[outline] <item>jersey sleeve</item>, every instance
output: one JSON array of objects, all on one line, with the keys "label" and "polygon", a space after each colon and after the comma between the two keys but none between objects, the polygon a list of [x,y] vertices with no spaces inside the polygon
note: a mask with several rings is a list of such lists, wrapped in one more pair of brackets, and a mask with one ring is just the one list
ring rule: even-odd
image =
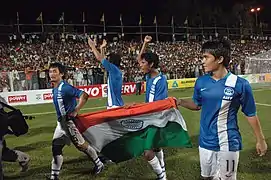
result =
[{"label": "jersey sleeve", "polygon": [[242,108],[242,111],[246,116],[251,117],[256,115],[256,107],[253,95],[252,89],[248,81],[245,81],[243,85],[242,92],[240,100]]},{"label": "jersey sleeve", "polygon": [[197,79],[195,84],[194,89],[193,100],[194,102],[197,106],[201,106],[202,104],[202,98],[200,88],[200,84],[199,79]]},{"label": "jersey sleeve", "polygon": [[116,72],[120,70],[113,64],[111,63],[106,59],[103,59],[102,62],[103,67],[109,72]]},{"label": "jersey sleeve", "polygon": [[69,95],[67,96],[73,97],[80,98],[81,94],[82,96],[83,91],[75,87],[70,85],[66,85],[66,87],[64,89],[64,94]]}]

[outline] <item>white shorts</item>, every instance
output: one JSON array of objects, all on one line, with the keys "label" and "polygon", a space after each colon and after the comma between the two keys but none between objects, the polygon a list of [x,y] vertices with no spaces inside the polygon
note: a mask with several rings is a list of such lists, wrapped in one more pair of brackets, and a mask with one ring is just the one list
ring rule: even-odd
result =
[{"label": "white shorts", "polygon": [[228,151],[227,152],[223,151],[213,151],[209,150],[199,147],[200,162],[201,170],[201,176],[204,177],[214,177],[214,179],[229,180],[236,180],[237,178],[237,169],[239,161],[239,151],[234,152]]}]

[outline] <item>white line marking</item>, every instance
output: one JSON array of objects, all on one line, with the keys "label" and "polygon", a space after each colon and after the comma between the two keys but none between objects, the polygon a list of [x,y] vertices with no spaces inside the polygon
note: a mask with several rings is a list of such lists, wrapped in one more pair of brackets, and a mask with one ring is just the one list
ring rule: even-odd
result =
[{"label": "white line marking", "polygon": [[[25,114],[27,116],[33,116],[44,115],[53,114],[57,113],[54,111],[49,112],[35,113]],[[102,106],[98,107],[94,107],[86,108],[81,109],[81,111],[92,110],[105,108],[107,106]],[[255,103],[257,105],[262,106],[271,107],[271,104]],[[177,98],[187,99],[191,98],[192,100],[192,97],[188,96],[190,97],[179,97]],[[253,90],[256,91],[264,91],[267,89],[259,89],[257,90]]]},{"label": "white line marking", "polygon": [[[57,111],[49,111],[51,112],[46,112],[38,113],[24,114],[27,116],[44,115],[53,114],[57,113],[55,112]],[[96,109],[101,109],[107,107],[105,106],[101,106],[99,107],[84,108],[80,110],[82,111]]]},{"label": "white line marking", "polygon": [[[25,114],[23,115],[30,116],[45,115],[51,114],[55,114],[57,112],[55,111],[49,111],[51,112],[47,112],[35,113]],[[99,109],[106,108],[106,106],[101,106],[99,107],[94,107],[86,108],[82,108],[81,111],[90,110]],[[179,98],[188,99],[192,97],[190,97],[177,97]]]},{"label": "white line marking", "polygon": [[259,103],[254,103],[257,105],[264,106],[271,107],[271,104],[267,104]]}]

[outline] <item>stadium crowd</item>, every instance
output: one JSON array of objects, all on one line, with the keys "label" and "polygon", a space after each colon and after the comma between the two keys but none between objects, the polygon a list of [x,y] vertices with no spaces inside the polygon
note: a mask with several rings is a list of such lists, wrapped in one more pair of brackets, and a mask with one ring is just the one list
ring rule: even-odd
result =
[{"label": "stadium crowd", "polygon": [[[0,44],[0,82],[4,88],[0,89],[0,91],[10,91],[10,83],[13,83],[13,88],[15,91],[22,90],[29,90],[42,89],[50,87],[48,75],[48,68],[50,63],[56,61],[60,62],[69,67],[67,78],[68,82],[73,85],[83,85],[100,84],[106,82],[106,76],[99,63],[95,60],[84,39],[68,39],[56,40],[50,36],[44,43],[37,39],[33,39],[17,42],[12,42],[8,44]],[[204,73],[201,65],[200,50],[201,45],[199,42],[192,41],[188,42],[159,42],[150,44],[149,49],[157,53],[160,59],[160,70],[170,79],[197,77]],[[139,52],[140,42],[114,41],[108,42],[106,51],[107,53],[114,52],[120,53],[122,57],[122,62],[121,66],[123,74],[123,82],[131,82],[135,81],[135,77],[142,77],[136,61],[136,57]],[[261,53],[271,48],[271,43],[268,41],[242,41],[232,41],[232,50],[233,48],[232,60],[229,67],[232,72],[236,74],[244,74],[245,58],[254,55]],[[98,39],[97,44],[99,45],[102,39]]]}]

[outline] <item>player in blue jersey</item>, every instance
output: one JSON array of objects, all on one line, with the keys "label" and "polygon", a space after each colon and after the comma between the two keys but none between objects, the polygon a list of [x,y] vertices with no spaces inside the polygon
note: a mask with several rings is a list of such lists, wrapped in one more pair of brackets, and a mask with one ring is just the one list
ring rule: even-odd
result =
[{"label": "player in blue jersey", "polygon": [[[116,54],[110,54],[109,56],[109,60],[108,60],[97,50],[95,42],[93,41],[88,37],[88,43],[97,60],[101,63],[106,70],[108,74],[108,78],[107,83],[108,84],[107,89],[107,93],[108,97],[107,106],[108,109],[116,107],[123,106],[124,105],[121,94],[122,94],[122,71],[121,73],[119,66],[120,68],[121,59],[120,55]],[[104,47],[101,47],[101,51],[102,49]]]},{"label": "player in blue jersey", "polygon": [[[121,59],[120,55],[116,54],[110,54],[108,57],[108,61],[105,57],[105,54],[104,49],[106,46],[106,40],[102,40],[104,41],[100,47],[101,53],[97,50],[96,45],[97,44],[88,37],[88,43],[92,52],[93,52],[96,58],[103,66],[107,72],[108,76],[107,81],[107,109],[109,109],[119,107],[124,105],[124,103],[121,94],[122,96],[122,71],[121,73],[119,66],[120,68]],[[106,162],[113,162],[104,156],[99,156],[101,160],[105,163]]]},{"label": "player in blue jersey", "polygon": [[[69,145],[71,141],[75,145],[77,149],[83,152],[94,162],[95,166],[91,174],[97,174],[101,172],[104,166],[98,157],[96,152],[84,139],[74,124],[75,118],[82,107],[84,106],[88,99],[88,94],[72,86],[63,80],[65,73],[65,67],[58,63],[52,63],[49,68],[49,74],[51,81],[54,85],[53,92],[53,101],[57,114],[58,121],[57,122],[57,126],[54,133],[52,144],[52,149],[53,157],[51,169],[51,175],[47,178],[53,180],[58,179],[59,173],[63,162],[63,158],[62,151],[65,145]],[[80,99],[77,105],[76,98]]]},{"label": "player in blue jersey", "polygon": [[[158,55],[150,52],[145,52],[146,47],[148,43],[152,40],[151,36],[146,36],[140,53],[137,59],[141,69],[144,74],[146,74],[146,93],[145,102],[153,102],[159,100],[163,100],[167,98],[168,96],[168,87],[166,78],[157,69],[159,65],[159,59]],[[166,175],[164,158],[164,154],[162,149],[159,148],[151,150],[147,150],[143,153],[145,158],[152,167],[158,178],[156,179],[165,180],[166,180]]]},{"label": "player in blue jersey", "polygon": [[264,156],[267,150],[267,146],[261,127],[259,120],[256,114],[256,108],[251,87],[248,81],[231,73],[227,70],[230,60],[230,56],[231,52],[230,47],[230,43],[225,40],[220,41],[213,41],[207,42],[202,46],[203,60],[203,66],[207,74],[198,78],[195,85],[194,90],[193,101],[181,99],[177,100],[178,105],[193,110],[201,110],[199,145],[199,150],[202,179],[236,180],[238,163],[239,161],[239,152],[242,148],[242,142],[237,120],[237,114],[240,107],[241,106],[246,118],[254,131],[256,138],[256,149],[259,155]]}]

